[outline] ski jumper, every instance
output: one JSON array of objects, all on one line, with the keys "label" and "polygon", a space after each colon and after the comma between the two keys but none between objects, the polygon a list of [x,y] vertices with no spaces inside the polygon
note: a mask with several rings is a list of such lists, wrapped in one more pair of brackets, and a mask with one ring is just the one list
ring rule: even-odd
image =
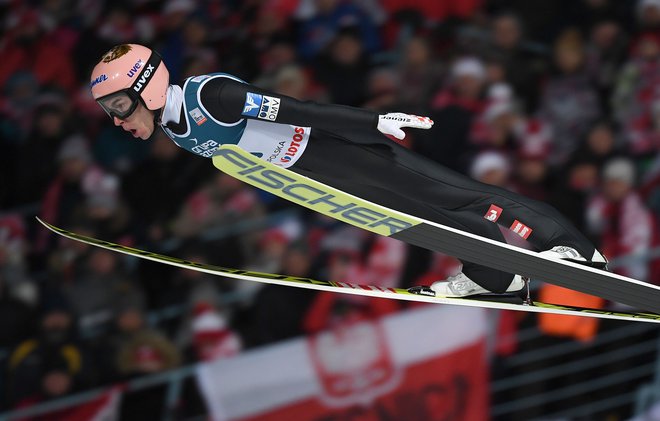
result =
[{"label": "ski jumper", "polygon": [[[210,157],[220,144],[233,143],[267,161],[378,204],[451,227],[503,242],[504,238],[498,225],[511,229],[540,250],[546,250],[558,245],[573,247],[583,256],[592,256],[596,248],[571,223],[552,207],[498,187],[484,184],[444,167],[390,140],[376,129],[379,114],[364,109],[302,101],[265,91],[226,74],[212,74],[189,78],[181,88],[172,84],[168,91],[168,99],[162,117],[162,126],[169,137],[182,148],[201,156]],[[513,278],[511,274],[463,261],[463,273],[484,288],[497,293],[504,292]]]}]

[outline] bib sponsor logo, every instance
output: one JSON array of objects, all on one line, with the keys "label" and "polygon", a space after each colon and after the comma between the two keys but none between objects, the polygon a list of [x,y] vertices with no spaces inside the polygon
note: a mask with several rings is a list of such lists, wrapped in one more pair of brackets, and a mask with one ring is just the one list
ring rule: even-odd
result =
[{"label": "bib sponsor logo", "polygon": [[515,220],[511,226],[510,229],[517,234],[523,238],[526,239],[530,236],[533,230],[524,224],[517,220]]},{"label": "bib sponsor logo", "polygon": [[277,146],[276,148],[267,160],[269,162],[273,162],[281,153],[284,147],[286,142],[284,141],[280,141]]},{"label": "bib sponsor logo", "polygon": [[[191,148],[191,151],[203,157],[207,158],[212,157],[215,152],[219,147],[219,143],[213,140],[209,140]],[[190,139],[197,141],[196,139]]]},{"label": "bib sponsor logo", "polygon": [[102,74],[90,82],[90,88],[92,88],[98,84],[99,84],[107,80],[108,78],[106,74]]},{"label": "bib sponsor logo", "polygon": [[344,196],[327,189],[326,186],[318,186],[307,184],[304,179],[298,180],[275,170],[266,168],[264,164],[229,149],[220,149],[216,151],[216,155],[222,158],[230,168],[229,173],[238,178],[248,179],[264,190],[284,197],[296,203],[303,204],[325,214],[333,214],[336,218],[345,220],[361,226],[370,231],[389,236],[413,226],[411,222],[384,214],[377,210],[355,203],[353,198]]},{"label": "bib sponsor logo", "polygon": [[146,84],[153,73],[155,69],[153,65],[149,64],[145,70],[143,72],[141,76],[138,80],[135,86],[133,87],[134,91],[139,93]]},{"label": "bib sponsor logo", "polygon": [[137,61],[129,71],[127,74],[128,77],[132,78],[142,66],[143,64],[142,60],[141,59]]},{"label": "bib sponsor logo", "polygon": [[499,218],[501,215],[503,211],[503,209],[495,205],[491,205],[488,211],[484,216],[484,218],[492,222],[496,222]]},{"label": "bib sponsor logo", "polygon": [[260,108],[258,118],[271,121],[275,121],[277,117],[279,110],[281,99],[280,98],[263,95],[263,101]]},{"label": "bib sponsor logo", "polygon": [[203,124],[207,121],[207,119],[198,107],[193,109],[188,112],[198,126],[202,125]]},{"label": "bib sponsor logo", "polygon": [[285,156],[280,159],[281,162],[286,163],[291,161],[294,156],[298,153],[301,143],[303,139],[303,135],[305,131],[303,127],[296,127],[294,130],[294,134],[292,139],[289,144],[287,151],[285,152]]},{"label": "bib sponsor logo", "polygon": [[257,117],[260,108],[262,104],[262,99],[263,101],[262,95],[254,93],[248,92],[246,94],[246,98],[242,114],[243,115],[254,117]]}]

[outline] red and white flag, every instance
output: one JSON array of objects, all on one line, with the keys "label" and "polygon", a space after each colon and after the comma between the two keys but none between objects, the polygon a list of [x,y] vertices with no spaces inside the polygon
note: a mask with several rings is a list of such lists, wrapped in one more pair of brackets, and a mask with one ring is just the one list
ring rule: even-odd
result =
[{"label": "red and white flag", "polygon": [[374,420],[487,420],[489,416],[488,370],[485,348],[487,326],[486,313],[483,309],[437,305],[422,307],[388,316],[376,321],[363,321],[311,337],[296,339],[249,351],[233,358],[206,363],[198,368],[198,381],[214,421],[243,421],[347,419]]}]

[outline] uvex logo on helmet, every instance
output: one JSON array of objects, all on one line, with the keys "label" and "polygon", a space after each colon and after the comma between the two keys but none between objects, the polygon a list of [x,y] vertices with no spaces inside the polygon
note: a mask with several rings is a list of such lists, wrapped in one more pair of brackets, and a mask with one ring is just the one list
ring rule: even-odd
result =
[{"label": "uvex logo on helmet", "polygon": [[134,91],[139,93],[144,86],[146,86],[146,83],[154,72],[154,66],[150,64],[148,64],[146,69],[143,72],[141,76],[137,81],[137,82],[133,88]]}]

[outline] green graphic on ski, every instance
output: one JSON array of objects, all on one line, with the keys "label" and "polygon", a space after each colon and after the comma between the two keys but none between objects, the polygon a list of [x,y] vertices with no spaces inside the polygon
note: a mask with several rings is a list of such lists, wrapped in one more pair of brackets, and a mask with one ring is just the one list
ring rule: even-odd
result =
[{"label": "green graphic on ski", "polygon": [[369,231],[394,238],[408,243],[496,269],[553,284],[631,306],[637,309],[660,312],[660,287],[626,277],[567,261],[550,259],[535,252],[459,230],[394,210],[349,194],[329,186],[257,158],[235,145],[223,145],[217,150],[213,160],[214,166],[226,173],[253,186],[320,213]]},{"label": "green graphic on ski", "polygon": [[477,299],[463,298],[453,298],[413,293],[409,290],[397,288],[387,288],[343,282],[333,282],[281,275],[240,270],[199,263],[121,245],[78,234],[59,228],[37,218],[40,223],[51,231],[69,239],[129,255],[177,267],[190,269],[218,276],[262,283],[273,284],[331,292],[358,295],[381,298],[433,303],[497,309],[568,315],[573,315],[609,319],[660,323],[660,315],[649,313],[621,312],[613,312],[605,310],[584,308],[535,302],[530,305],[519,304],[495,301],[482,301]]}]

